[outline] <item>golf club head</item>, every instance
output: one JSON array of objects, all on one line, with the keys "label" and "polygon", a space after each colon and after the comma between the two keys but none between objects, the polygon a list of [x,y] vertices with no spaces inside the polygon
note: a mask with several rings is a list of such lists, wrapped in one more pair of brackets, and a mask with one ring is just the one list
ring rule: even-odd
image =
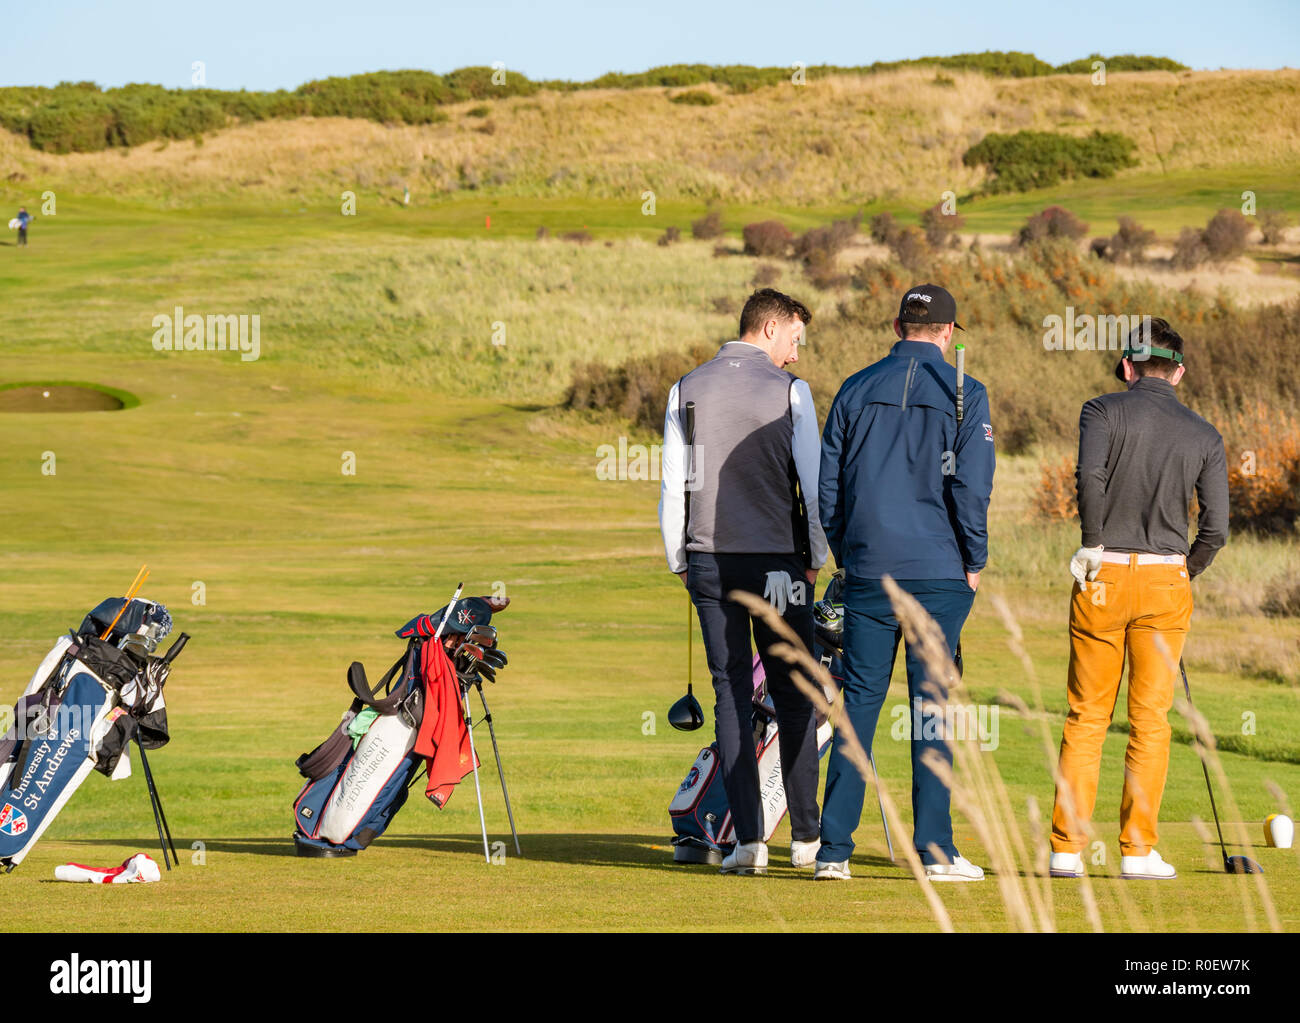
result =
[{"label": "golf club head", "polygon": [[1225,872],[1239,874],[1264,874],[1263,867],[1249,857],[1238,855],[1225,856],[1224,861]]},{"label": "golf club head", "polygon": [[688,693],[673,704],[668,713],[668,720],[671,726],[678,730],[687,731],[693,731],[699,729],[704,723],[704,716],[701,706],[692,693]]}]

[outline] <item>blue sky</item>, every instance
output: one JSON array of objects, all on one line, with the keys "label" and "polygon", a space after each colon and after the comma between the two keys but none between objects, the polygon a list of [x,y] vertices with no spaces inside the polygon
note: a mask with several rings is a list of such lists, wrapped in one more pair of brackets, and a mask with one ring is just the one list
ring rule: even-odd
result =
[{"label": "blue sky", "polygon": [[992,49],[1029,51],[1054,64],[1088,55],[1137,52],[1169,56],[1196,68],[1300,66],[1300,0],[1189,0],[1150,3],[1094,0],[1075,6],[1013,0],[937,0],[914,6],[892,2],[832,3],[819,0],[754,0],[711,4],[678,2],[590,4],[566,0],[528,2],[419,3],[406,0],[289,2],[242,0],[197,4],[176,0],[47,0],[7,5],[0,35],[0,85],[52,85],[61,80],[92,80],[108,86],[139,80],[177,87],[191,85],[191,63],[202,60],[210,88],[288,89],[314,78],[382,69],[418,68],[439,71],[499,61],[534,78],[590,79],[608,70],[635,71],[667,63],[865,64],[881,60]]}]

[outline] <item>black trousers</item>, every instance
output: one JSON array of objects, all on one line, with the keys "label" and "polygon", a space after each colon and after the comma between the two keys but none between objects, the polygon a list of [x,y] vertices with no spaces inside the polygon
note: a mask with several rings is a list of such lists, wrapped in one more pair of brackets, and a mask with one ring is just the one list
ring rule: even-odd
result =
[{"label": "black trousers", "polygon": [[25,227],[18,230],[17,245],[22,246],[27,246],[27,230]]},{"label": "black trousers", "polygon": [[790,666],[767,651],[778,638],[764,623],[751,617],[746,608],[725,598],[735,588],[768,597],[784,618],[811,651],[813,644],[813,591],[805,576],[805,562],[798,554],[711,554],[692,552],[688,556],[688,587],[699,618],[715,693],[715,728],[720,754],[723,782],[730,804],[737,842],[751,842],[765,839],[752,723],[753,663],[751,631],[763,663],[779,729],[779,750],[793,839],[801,841],[817,840],[820,828],[817,802],[818,764],[813,706],[790,679]]}]

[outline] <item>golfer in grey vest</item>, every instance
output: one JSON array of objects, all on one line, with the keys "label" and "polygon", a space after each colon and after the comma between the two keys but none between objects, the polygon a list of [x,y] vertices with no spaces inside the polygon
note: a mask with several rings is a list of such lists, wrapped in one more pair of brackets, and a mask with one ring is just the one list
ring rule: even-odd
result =
[{"label": "golfer in grey vest", "polygon": [[[766,652],[778,637],[726,595],[735,588],[766,596],[811,651],[813,644],[813,587],[828,550],[817,512],[820,437],[809,385],[783,369],[798,359],[797,349],[811,315],[806,306],[773,289],[763,289],[750,296],[741,314],[739,340],[725,343],[713,359],[682,378],[670,391],[665,421],[660,518],[669,568],[684,580],[697,610],[716,696],[715,724],[723,777],[735,831],[736,846],[723,860],[722,873],[764,874],[769,863],[752,726],[753,668],[751,630],[763,663],[779,729],[779,750],[792,834],[791,861],[795,867],[812,866],[819,846],[818,765],[813,707],[792,682],[788,664]],[[687,403],[693,403],[694,438],[687,438],[683,427]]]}]

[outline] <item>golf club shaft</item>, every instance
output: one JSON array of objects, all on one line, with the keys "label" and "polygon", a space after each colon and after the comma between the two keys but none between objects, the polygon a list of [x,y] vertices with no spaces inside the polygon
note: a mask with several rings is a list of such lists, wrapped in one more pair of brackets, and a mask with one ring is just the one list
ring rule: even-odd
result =
[{"label": "golf club shaft", "polygon": [[484,709],[485,719],[488,724],[498,770],[515,847],[517,855],[522,855],[503,768],[491,713],[487,704],[481,683],[476,686]]},{"label": "golf club shaft", "polygon": [[[137,735],[136,740],[141,759],[156,825],[161,849],[166,869],[170,871],[173,867],[168,855],[168,842],[164,837],[164,825],[161,811],[161,807],[142,743]],[[171,849],[174,858],[174,844]],[[170,830],[166,838],[170,839]],[[175,862],[179,865],[178,856]]]},{"label": "golf club shaft", "polygon": [[[1226,865],[1228,857],[1222,833],[1216,805],[1205,759],[1201,757],[1201,762],[1217,831],[1223,857]],[[1192,706],[1189,682],[1182,658],[1180,658],[1179,668],[1188,702]]]},{"label": "golf club shaft", "polygon": [[693,695],[693,646],[692,623],[692,601],[688,590],[687,597],[686,633],[688,660],[688,695]]},{"label": "golf club shaft", "polygon": [[126,609],[149,575],[146,565],[142,565],[131,585],[128,589],[122,606],[110,625],[101,636],[101,640],[107,640],[112,631],[120,620]]},{"label": "golf club shaft", "polygon": [[471,759],[474,769],[475,785],[482,833],[485,862],[491,864],[481,790],[478,761],[473,736],[473,723],[467,687],[463,691],[465,722],[471,747]]},{"label": "golf club shaft", "polygon": [[456,603],[459,599],[464,587],[464,582],[459,582],[451,600],[447,606],[433,638],[435,642],[440,641],[441,636],[447,621],[454,608]]},{"label": "golf club shaft", "polygon": [[886,838],[889,856],[892,863],[895,859],[889,827],[883,804],[883,799],[880,789],[880,780],[874,760],[874,753],[868,753],[869,759],[873,772],[884,833]]}]

